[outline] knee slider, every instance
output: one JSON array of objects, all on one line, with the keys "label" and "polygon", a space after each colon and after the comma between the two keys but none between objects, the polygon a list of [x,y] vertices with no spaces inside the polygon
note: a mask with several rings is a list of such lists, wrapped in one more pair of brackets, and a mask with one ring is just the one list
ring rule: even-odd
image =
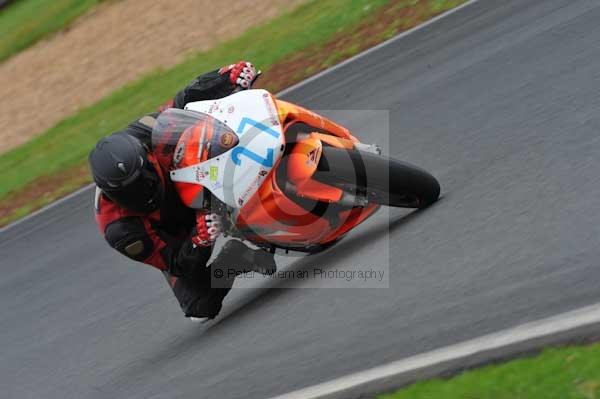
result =
[{"label": "knee slider", "polygon": [[126,256],[137,261],[141,261],[149,257],[153,249],[153,243],[145,229],[142,220],[137,217],[128,217],[116,221],[108,225],[105,230],[105,237],[110,246],[117,250]]}]

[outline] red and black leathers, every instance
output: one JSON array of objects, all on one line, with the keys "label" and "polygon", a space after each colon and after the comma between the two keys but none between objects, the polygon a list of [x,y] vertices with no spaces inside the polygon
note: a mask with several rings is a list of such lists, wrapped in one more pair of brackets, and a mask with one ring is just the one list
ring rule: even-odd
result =
[{"label": "red and black leathers", "polygon": [[[221,281],[218,288],[211,288],[211,267],[205,266],[212,253],[212,246],[198,246],[193,244],[192,238],[197,236],[195,211],[183,205],[168,178],[167,171],[163,170],[152,153],[148,153],[148,158],[159,172],[164,188],[164,197],[158,210],[148,213],[137,213],[121,207],[97,190],[96,201],[96,219],[101,232],[111,247],[130,258],[153,266],[162,271],[170,284],[186,316],[213,318],[220,310],[222,301],[233,283],[233,279],[225,283]],[[200,76],[177,94],[167,107],[183,108],[188,102],[219,98],[226,96],[232,93],[236,87],[229,79],[228,73],[222,74],[217,70]],[[133,122],[124,130],[113,134],[125,134],[133,136],[150,148],[152,127],[157,114],[149,114],[138,120]],[[233,254],[222,253],[219,257],[222,261]]]}]

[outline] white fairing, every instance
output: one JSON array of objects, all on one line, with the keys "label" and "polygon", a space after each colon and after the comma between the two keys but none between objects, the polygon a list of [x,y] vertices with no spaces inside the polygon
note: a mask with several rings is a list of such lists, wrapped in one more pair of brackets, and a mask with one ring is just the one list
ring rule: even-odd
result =
[{"label": "white fairing", "polygon": [[271,170],[281,158],[284,150],[284,139],[275,104],[267,90],[245,90],[221,99],[188,103],[184,109],[208,114],[229,126],[237,135],[240,141],[238,145],[219,156],[201,163],[172,171],[171,176],[172,181],[199,184],[210,190],[212,194],[229,206],[241,209],[258,189]]}]

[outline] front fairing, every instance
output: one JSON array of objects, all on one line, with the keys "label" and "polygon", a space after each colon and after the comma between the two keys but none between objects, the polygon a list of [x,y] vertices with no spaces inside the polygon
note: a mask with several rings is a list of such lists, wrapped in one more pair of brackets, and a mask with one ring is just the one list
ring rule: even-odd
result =
[{"label": "front fairing", "polygon": [[[153,147],[161,154],[162,162],[169,162],[170,176],[185,204],[194,208],[202,207],[202,188],[209,190],[214,196],[230,207],[241,209],[255,193],[282,157],[284,146],[284,138],[273,100],[270,94],[264,90],[246,90],[218,100],[196,102],[188,104],[185,110],[167,110],[160,115],[153,131]],[[166,159],[170,153],[170,160]]]}]

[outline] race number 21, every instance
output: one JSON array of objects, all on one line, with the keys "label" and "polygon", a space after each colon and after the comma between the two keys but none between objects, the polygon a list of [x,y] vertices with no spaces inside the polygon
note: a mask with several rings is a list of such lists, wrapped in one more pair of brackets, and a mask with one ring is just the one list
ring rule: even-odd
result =
[{"label": "race number 21", "polygon": [[[274,159],[274,152],[272,148],[267,149],[267,156],[264,157],[245,147],[235,147],[232,151],[231,156],[234,163],[239,166],[241,163],[241,156],[245,156],[250,159],[260,164],[265,167],[273,167]],[[255,127],[261,131],[268,134],[277,139],[280,137],[280,133],[260,122],[244,116],[237,130],[238,135],[242,134],[247,124]]]}]

